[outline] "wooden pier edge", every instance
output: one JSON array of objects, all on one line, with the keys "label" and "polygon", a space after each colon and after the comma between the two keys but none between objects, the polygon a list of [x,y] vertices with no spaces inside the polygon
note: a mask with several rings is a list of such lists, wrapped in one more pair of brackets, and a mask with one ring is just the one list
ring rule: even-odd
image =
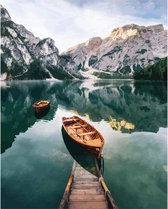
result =
[{"label": "wooden pier edge", "polygon": [[[70,192],[71,188],[75,174],[75,170],[77,165],[77,163],[78,162],[74,161],[72,169],[71,174],[67,183],[62,199],[59,206],[59,209],[64,209],[68,208],[67,205],[68,207]],[[100,182],[101,185],[103,190],[104,190],[104,194],[107,202],[109,206],[108,208],[111,209],[119,209],[112,196],[105,182],[101,172],[102,171],[98,170],[99,171],[98,173],[98,177],[97,177],[99,182]],[[96,165],[98,166],[97,163]]]},{"label": "wooden pier edge", "polygon": [[112,209],[119,209],[116,204],[107,186],[105,182],[103,177],[101,176],[100,175],[99,180],[105,192],[105,195],[108,202]]},{"label": "wooden pier edge", "polygon": [[[100,159],[101,163],[101,169],[98,168],[98,164],[96,162],[96,165],[98,173],[99,182],[101,183],[102,187],[105,192],[105,195],[107,200],[109,204],[112,209],[119,209],[113,197],[112,196],[112,195],[107,186],[104,180],[103,175],[104,169],[104,165],[103,152]],[[103,164],[102,162],[103,159]]]},{"label": "wooden pier edge", "polygon": [[66,204],[67,205],[69,197],[71,185],[74,177],[75,167],[76,169],[76,164],[77,164],[75,160],[72,167],[72,169],[71,174],[67,183],[63,196],[59,206],[59,209],[65,209]]}]

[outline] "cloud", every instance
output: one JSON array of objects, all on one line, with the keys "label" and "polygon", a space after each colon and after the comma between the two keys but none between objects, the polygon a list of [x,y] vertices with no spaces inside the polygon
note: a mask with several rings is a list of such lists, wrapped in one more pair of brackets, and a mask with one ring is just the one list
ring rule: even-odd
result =
[{"label": "cloud", "polygon": [[41,38],[50,37],[54,39],[56,45],[60,51],[66,50],[68,48],[81,42],[85,41],[90,38],[96,36],[106,37],[114,28],[133,23],[141,25],[148,25],[162,23],[166,26],[166,10],[163,9],[165,0],[158,6],[157,1],[151,0],[146,1],[142,0],[106,0],[102,1],[98,0],[97,1],[93,0],[90,1],[86,0],[60,0],[56,1],[48,0],[43,1],[41,0],[18,0],[14,2],[13,0],[2,0],[2,4],[9,12],[13,21],[23,25],[37,36]]}]

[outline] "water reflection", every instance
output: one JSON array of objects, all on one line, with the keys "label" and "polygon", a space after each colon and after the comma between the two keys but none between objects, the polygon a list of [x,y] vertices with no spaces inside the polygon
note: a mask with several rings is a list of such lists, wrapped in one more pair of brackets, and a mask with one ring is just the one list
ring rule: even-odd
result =
[{"label": "water reflection", "polygon": [[46,115],[47,115],[50,110],[50,106],[48,106],[45,110],[41,111],[38,113],[35,111],[34,110],[34,114],[37,119],[41,119],[42,118]]},{"label": "water reflection", "polygon": [[[105,170],[104,174],[107,184],[120,208],[156,208],[166,208],[166,173],[164,169],[166,165],[166,128],[160,128],[167,126],[167,109],[166,105],[167,101],[167,92],[166,83],[160,82],[143,82],[123,81],[100,81],[96,82],[66,81],[62,82],[40,81],[18,82],[6,82],[11,87],[1,89],[1,121],[2,127],[2,164],[2,208],[57,208],[62,197],[71,169],[73,161],[72,157],[77,160],[81,166],[93,173],[95,172],[94,158],[83,152],[78,148],[70,143],[66,138],[62,139],[61,125],[61,117],[66,116],[72,116],[71,110],[81,116],[87,117],[89,121],[98,130],[100,130],[105,140],[104,150]],[[51,100],[51,107],[49,112],[41,118],[36,118],[32,106],[34,102],[41,99]]]},{"label": "water reflection", "polygon": [[106,143],[104,148],[105,170],[104,176],[106,180],[107,184],[115,199],[118,204],[119,208],[135,208],[146,209],[150,208],[155,209],[162,208],[166,209],[167,196],[167,192],[166,188],[167,182],[166,178],[167,174],[164,170],[163,166],[167,164],[166,159],[167,152],[166,148],[167,138],[167,132],[165,128],[160,128],[158,133],[137,132],[132,134],[113,133],[113,140],[107,138]]},{"label": "water reflection", "polygon": [[1,116],[2,132],[1,139],[2,141],[1,152],[3,152],[12,145],[13,142],[16,135],[20,134],[18,133],[23,133],[36,122],[37,118],[39,119],[43,117],[43,119],[48,120],[52,120],[54,116],[56,110],[58,106],[57,101],[55,98],[50,97],[50,100],[52,104],[52,107],[49,113],[45,112],[45,115],[35,115],[34,113],[34,109],[32,108],[32,104],[38,99],[47,97],[47,92],[46,85],[37,83],[25,83],[17,82],[19,83],[12,82],[11,84],[11,88],[5,88],[1,89]]},{"label": "water reflection", "polygon": [[124,120],[116,121],[116,119],[113,119],[110,115],[109,123],[112,128],[117,131],[127,132],[131,133],[135,128],[135,125]]},{"label": "water reflection", "polygon": [[68,136],[63,127],[62,128],[62,133],[64,142],[68,150],[71,155],[77,162],[79,164],[85,169],[91,173],[97,176],[98,175],[97,166],[96,168],[97,161],[95,157],[91,155],[83,148],[76,143]]},{"label": "water reflection", "polygon": [[[162,82],[144,82],[122,81],[100,81],[96,82],[66,81],[62,82],[40,81],[19,82],[7,82],[7,85],[11,86],[11,88],[1,88],[1,111],[2,115],[1,119],[2,125],[2,152],[4,152],[6,148],[10,147],[14,139],[20,132],[24,132],[36,122],[36,118],[34,116],[32,108],[32,104],[36,101],[41,99],[45,99],[51,101],[51,108],[48,114],[42,117],[47,120],[51,120],[56,112],[58,105],[60,105],[69,110],[73,110],[82,116],[88,115],[91,120],[97,122],[103,120],[107,121],[114,130],[131,133],[138,131],[157,132],[160,127],[166,127],[167,121],[166,114],[167,116],[167,109],[166,104],[167,100],[166,89],[166,83]],[[125,120],[125,127],[121,126]]]},{"label": "water reflection", "polygon": [[17,135],[13,144],[11,148],[6,150],[2,155],[2,202],[2,208],[15,208],[19,209],[28,208],[30,209],[35,208],[49,208],[51,209],[58,208],[60,200],[64,191],[71,169],[73,161],[63,143],[61,132],[61,125],[57,122],[59,122],[59,118],[54,116],[54,119],[50,121],[46,120],[38,120],[33,126],[23,133]]}]

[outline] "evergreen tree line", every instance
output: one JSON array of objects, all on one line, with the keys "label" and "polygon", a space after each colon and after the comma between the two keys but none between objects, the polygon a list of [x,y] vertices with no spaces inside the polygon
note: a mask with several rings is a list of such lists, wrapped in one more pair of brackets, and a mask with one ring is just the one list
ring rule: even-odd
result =
[{"label": "evergreen tree line", "polygon": [[134,79],[138,79],[151,80],[167,80],[167,57],[163,58],[158,61],[152,65],[150,65],[147,67],[143,69],[140,69],[134,73]]}]

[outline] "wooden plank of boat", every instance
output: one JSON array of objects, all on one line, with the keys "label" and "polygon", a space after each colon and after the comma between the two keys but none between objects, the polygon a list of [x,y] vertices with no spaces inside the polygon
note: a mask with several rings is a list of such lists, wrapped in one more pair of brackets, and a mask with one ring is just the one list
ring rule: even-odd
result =
[{"label": "wooden plank of boat", "polygon": [[[74,121],[74,118],[69,118],[65,119],[65,122],[72,121]],[[78,118],[77,121],[79,121]]]},{"label": "wooden plank of boat", "polygon": [[83,126],[79,125],[75,126],[75,125],[70,128],[74,129],[83,127],[87,127],[87,125],[81,125]]},{"label": "wooden plank of boat", "polygon": [[96,131],[91,131],[93,132],[86,132],[78,134],[80,136],[91,135],[96,133]]},{"label": "wooden plank of boat", "polygon": [[34,103],[32,106],[38,114],[40,112],[44,110],[45,110],[49,107],[50,103],[48,100],[41,100],[39,101]]},{"label": "wooden plank of boat", "polygon": [[77,116],[73,116],[73,117],[66,118],[68,117],[63,117],[62,120],[63,127],[66,132],[71,139],[88,150],[89,150],[89,154],[91,152],[92,154],[98,158],[100,158],[104,143],[104,140],[102,136],[95,128],[85,121]]}]

